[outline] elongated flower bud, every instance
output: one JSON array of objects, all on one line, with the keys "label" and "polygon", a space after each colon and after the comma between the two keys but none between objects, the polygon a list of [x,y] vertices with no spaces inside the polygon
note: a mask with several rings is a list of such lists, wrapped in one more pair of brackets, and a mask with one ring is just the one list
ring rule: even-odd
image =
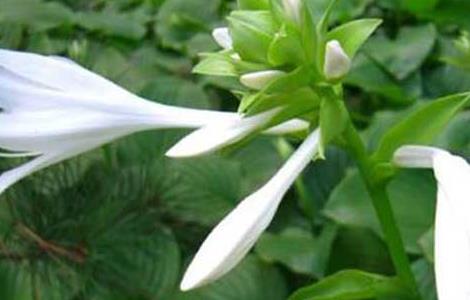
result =
[{"label": "elongated flower bud", "polygon": [[233,47],[233,42],[229,32],[229,29],[226,27],[221,27],[213,30],[212,35],[214,39],[220,47],[227,50],[231,50]]},{"label": "elongated flower bud", "polygon": [[293,21],[298,24],[301,24],[301,15],[302,1],[300,0],[283,0],[282,3],[287,16]]},{"label": "elongated flower bud", "polygon": [[318,150],[319,140],[319,131],[317,130],[310,135],[284,165],[272,178],[266,185],[239,203],[237,207],[215,227],[204,242],[186,271],[180,287],[183,291],[193,289],[216,280],[228,272],[240,262],[254,245],[259,237],[270,224],[284,195],[302,171],[306,167]]},{"label": "elongated flower bud", "polygon": [[284,72],[277,70],[266,70],[268,71],[263,71],[250,73],[242,75],[240,78],[240,82],[247,87],[248,87],[255,90],[260,90],[262,89],[268,84],[274,80],[286,74]]},{"label": "elongated flower bud", "polygon": [[470,287],[467,282],[470,277],[470,197],[470,166],[464,159],[437,148],[417,146],[405,146],[395,151],[394,162],[398,165],[404,167],[428,167],[433,168],[438,184],[437,202],[435,228],[435,271],[439,300],[470,299]]},{"label": "elongated flower bud", "polygon": [[245,118],[241,116],[236,120],[226,122],[216,123],[210,126],[204,127],[183,138],[166,153],[167,156],[172,157],[190,157],[209,153],[239,141],[254,132],[261,129],[268,124],[271,120],[279,111],[279,109],[272,109],[272,110],[253,116]]},{"label": "elongated flower bud", "polygon": [[336,40],[331,40],[326,45],[325,57],[324,68],[324,73],[325,77],[329,80],[337,80],[345,76],[349,71],[351,67],[351,63],[350,59],[344,51],[340,43]]}]

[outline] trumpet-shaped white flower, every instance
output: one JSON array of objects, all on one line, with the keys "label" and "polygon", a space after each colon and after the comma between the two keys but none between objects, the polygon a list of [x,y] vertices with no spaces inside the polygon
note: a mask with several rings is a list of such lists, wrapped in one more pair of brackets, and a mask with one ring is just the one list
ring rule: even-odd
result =
[{"label": "trumpet-shaped white flower", "polygon": [[324,73],[325,77],[329,80],[336,80],[341,78],[345,76],[349,71],[351,67],[351,61],[347,54],[344,51],[340,43],[336,40],[330,40],[326,45],[325,56],[324,69]]},{"label": "trumpet-shaped white flower", "polygon": [[229,29],[226,27],[221,27],[213,30],[212,35],[217,44],[221,47],[226,50],[231,50],[233,47],[233,41],[229,32]]},{"label": "trumpet-shaped white flower", "polygon": [[[190,157],[209,153],[220,149],[226,146],[237,142],[251,134],[266,127],[271,120],[280,110],[280,108],[276,108],[250,117],[245,117],[241,116],[237,119],[215,123],[204,127],[186,136],[170,149],[166,154],[169,157]],[[286,126],[281,124],[281,128],[274,128],[275,131],[283,131],[282,128]]]},{"label": "trumpet-shaped white flower", "polygon": [[117,138],[142,130],[161,128],[200,127],[209,123],[238,119],[238,114],[224,113],[173,107],[141,99],[103,78],[66,59],[5,50],[0,50],[0,148],[13,152],[3,156],[38,156],[21,166],[0,175],[0,193],[13,184],[36,171],[100,146]]},{"label": "trumpet-shaped white flower", "polygon": [[293,21],[298,24],[302,23],[301,22],[301,15],[302,1],[300,0],[283,0],[282,2],[287,16]]},{"label": "trumpet-shaped white flower", "polygon": [[240,262],[253,246],[264,231],[270,224],[283,197],[292,184],[318,151],[319,139],[319,131],[317,130],[312,133],[267,184],[245,199],[227,216],[214,228],[202,245],[186,271],[180,287],[183,291],[193,289],[216,280],[228,272]]},{"label": "trumpet-shaped white flower", "polygon": [[470,274],[470,165],[462,158],[436,148],[415,146],[406,146],[399,149],[395,154],[394,160],[397,165],[404,167],[433,168],[438,184],[438,189],[435,228],[435,266],[436,280],[439,298],[441,300],[470,299],[470,286],[468,282]]},{"label": "trumpet-shaped white flower", "polygon": [[262,89],[268,84],[274,80],[286,74],[285,73],[285,72],[277,70],[265,70],[267,71],[262,71],[250,73],[245,74],[240,77],[240,82],[247,87],[248,87],[255,90],[260,90]]}]

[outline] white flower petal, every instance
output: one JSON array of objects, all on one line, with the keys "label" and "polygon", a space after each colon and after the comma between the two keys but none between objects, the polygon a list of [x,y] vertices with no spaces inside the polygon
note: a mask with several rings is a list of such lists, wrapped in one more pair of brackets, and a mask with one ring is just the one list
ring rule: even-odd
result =
[{"label": "white flower petal", "polygon": [[5,172],[0,175],[0,194],[4,192],[8,188],[22,179],[27,176],[39,170],[47,167],[61,160],[61,155],[57,154],[48,154],[46,155],[42,155],[14,169]]},{"label": "white flower petal", "polygon": [[344,51],[340,43],[336,40],[330,40],[326,45],[325,58],[324,67],[324,71],[325,77],[329,80],[334,80],[339,79],[345,76],[349,71],[351,67],[351,60]]},{"label": "white flower petal", "polygon": [[240,82],[247,87],[248,87],[255,90],[260,90],[262,89],[268,84],[274,80],[286,74],[285,73],[285,72],[277,70],[265,70],[267,71],[262,71],[245,74],[240,77]]},{"label": "white flower petal", "polygon": [[215,123],[202,128],[186,136],[170,149],[166,154],[169,157],[189,157],[204,154],[218,150],[228,145],[238,142],[252,133],[267,125],[271,120],[279,111],[279,109],[272,109],[272,110],[253,116],[245,118],[239,116],[239,119],[226,122]]},{"label": "white flower petal", "polygon": [[310,135],[286,163],[266,185],[239,203],[237,207],[215,227],[204,242],[188,268],[180,286],[181,290],[188,290],[196,288],[216,280],[228,272],[240,262],[250,250],[264,231],[270,224],[284,195],[298,176],[311,160],[318,150],[319,140],[319,131],[317,130]]},{"label": "white flower petal", "polygon": [[456,213],[460,218],[462,223],[465,227],[468,237],[470,237],[470,165],[463,159],[445,152],[441,152],[434,156],[434,172],[439,184],[440,188],[445,194],[448,200]]},{"label": "white flower petal", "polygon": [[435,267],[436,281],[439,299],[444,300],[470,299],[470,285],[468,281],[470,277],[470,241],[468,233],[465,232],[464,225],[455,210],[451,205],[452,200],[447,196],[443,189],[439,187],[437,204],[435,230]]},{"label": "white flower petal", "polygon": [[276,126],[270,128],[264,131],[263,133],[269,135],[282,135],[303,131],[308,130],[309,126],[310,126],[309,122],[299,119],[293,119],[280,124]]},{"label": "white flower petal", "polygon": [[408,145],[399,148],[394,154],[393,161],[397,166],[407,168],[433,168],[434,162],[434,156],[444,151],[433,147],[419,146],[412,145]]},{"label": "white flower petal", "polygon": [[213,30],[212,35],[214,39],[220,47],[227,50],[231,50],[233,47],[233,42],[229,32],[229,29],[226,27],[221,27]]}]

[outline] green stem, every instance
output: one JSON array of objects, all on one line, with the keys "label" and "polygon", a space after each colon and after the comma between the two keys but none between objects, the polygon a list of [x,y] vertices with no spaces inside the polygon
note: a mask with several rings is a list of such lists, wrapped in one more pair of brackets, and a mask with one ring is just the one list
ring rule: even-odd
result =
[{"label": "green stem", "polygon": [[376,180],[374,173],[374,164],[370,159],[365,146],[357,131],[350,120],[345,131],[345,136],[348,150],[357,162],[359,170],[365,182],[366,186],[382,228],[385,238],[394,266],[399,277],[413,293],[416,299],[420,299],[419,294],[414,276],[412,272],[409,260],[405,250],[404,245],[394,215],[386,190],[387,183],[382,180]]}]

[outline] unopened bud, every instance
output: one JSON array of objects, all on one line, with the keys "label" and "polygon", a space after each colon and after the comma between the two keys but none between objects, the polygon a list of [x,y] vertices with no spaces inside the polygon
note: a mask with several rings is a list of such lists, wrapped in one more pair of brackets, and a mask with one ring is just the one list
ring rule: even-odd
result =
[{"label": "unopened bud", "polygon": [[344,51],[340,43],[336,40],[332,40],[327,43],[326,47],[324,69],[324,75],[328,80],[332,80],[339,79],[345,76],[349,71],[351,67],[351,60]]},{"label": "unopened bud", "polygon": [[226,27],[220,27],[222,28],[217,28],[213,30],[212,35],[217,44],[224,49],[229,50],[233,49],[233,42],[229,32],[229,29]]},{"label": "unopened bud", "polygon": [[260,90],[262,89],[268,84],[281,76],[285,75],[285,72],[280,71],[276,70],[266,70],[268,71],[263,71],[250,73],[243,75],[240,78],[240,82],[244,85],[252,89],[256,90]]}]

